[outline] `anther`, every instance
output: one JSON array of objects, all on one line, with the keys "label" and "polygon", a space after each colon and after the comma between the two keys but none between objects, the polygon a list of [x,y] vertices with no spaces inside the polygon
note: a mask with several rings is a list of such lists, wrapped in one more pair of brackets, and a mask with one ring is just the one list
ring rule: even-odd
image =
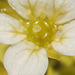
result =
[{"label": "anther", "polygon": [[6,8],[2,9],[1,8],[1,12],[6,12]]},{"label": "anther", "polygon": [[23,29],[19,29],[19,32],[23,33]]},{"label": "anther", "polygon": [[64,26],[58,26],[58,30],[61,31],[63,27]]},{"label": "anther", "polygon": [[35,46],[34,49],[39,50],[39,46]]},{"label": "anther", "polygon": [[21,19],[19,19],[19,24],[22,24],[23,22],[23,20]]},{"label": "anther", "polygon": [[46,13],[43,11],[41,13],[40,11],[40,16],[43,20],[46,16]]},{"label": "anther", "polygon": [[60,37],[58,36],[56,37],[55,38],[56,43],[57,42],[60,41]]},{"label": "anther", "polygon": [[46,6],[42,6],[43,9],[46,9]]},{"label": "anther", "polygon": [[28,40],[24,40],[25,43],[28,43]]},{"label": "anther", "polygon": [[29,9],[28,8],[26,12],[28,16],[29,15],[31,14],[31,10]]},{"label": "anther", "polygon": [[49,48],[53,45],[50,44],[48,44],[47,47]]}]

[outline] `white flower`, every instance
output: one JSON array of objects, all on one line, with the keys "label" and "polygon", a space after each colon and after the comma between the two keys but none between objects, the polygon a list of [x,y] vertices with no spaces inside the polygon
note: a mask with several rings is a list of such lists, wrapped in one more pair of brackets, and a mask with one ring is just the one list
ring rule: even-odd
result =
[{"label": "white flower", "polygon": [[4,56],[4,65],[8,73],[8,75],[44,75],[46,72],[48,65],[48,60],[46,50],[47,52],[47,47],[50,45],[52,45],[53,49],[54,49],[59,52],[65,55],[75,56],[75,21],[75,0],[8,0],[8,2],[13,9],[17,11],[16,12],[26,20],[25,24],[24,25],[14,18],[9,16],[9,15],[2,13],[0,13],[0,43],[9,44],[11,45],[7,50]]}]

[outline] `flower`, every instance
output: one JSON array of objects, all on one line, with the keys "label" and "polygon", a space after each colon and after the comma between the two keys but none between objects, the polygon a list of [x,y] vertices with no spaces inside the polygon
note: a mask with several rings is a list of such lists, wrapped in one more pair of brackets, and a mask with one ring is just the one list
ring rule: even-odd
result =
[{"label": "flower", "polygon": [[0,43],[7,44],[11,45],[7,50],[4,56],[4,65],[9,75],[44,75],[46,72],[48,66],[48,62],[47,51],[48,50],[51,48],[52,48],[57,51],[65,55],[74,56],[75,54],[75,34],[74,35],[75,29],[75,25],[74,27],[75,21],[75,1],[73,0],[8,0],[9,5],[22,17],[25,19],[25,22],[21,21],[23,20],[18,20],[6,14],[2,13],[0,13]]}]

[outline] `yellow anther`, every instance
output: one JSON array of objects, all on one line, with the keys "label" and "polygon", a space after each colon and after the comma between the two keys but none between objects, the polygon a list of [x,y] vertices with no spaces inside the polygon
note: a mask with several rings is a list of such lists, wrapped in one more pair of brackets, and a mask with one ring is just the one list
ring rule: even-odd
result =
[{"label": "yellow anther", "polygon": [[60,41],[60,37],[58,36],[56,37],[55,38],[56,43],[57,42]]},{"label": "yellow anther", "polygon": [[23,25],[21,24],[23,24],[23,20],[21,19],[19,19],[19,24]]},{"label": "yellow anther", "polygon": [[50,44],[48,44],[47,47],[49,48],[53,45]]},{"label": "yellow anther", "polygon": [[46,13],[43,11],[41,13],[40,11],[40,16],[43,20],[46,16]]},{"label": "yellow anther", "polygon": [[6,11],[6,8],[4,8],[4,11]]},{"label": "yellow anther", "polygon": [[28,40],[24,40],[25,43],[28,43]]},{"label": "yellow anther", "polygon": [[19,29],[19,32],[23,33],[23,29]]},{"label": "yellow anther", "polygon": [[23,33],[25,29],[22,25],[18,31],[19,32]]},{"label": "yellow anther", "polygon": [[35,46],[34,49],[38,50],[39,48],[39,46]]},{"label": "yellow anther", "polygon": [[29,9],[28,8],[26,12],[28,16],[29,15],[31,14],[31,10]]},{"label": "yellow anther", "polygon": [[64,26],[58,26],[58,30],[61,31],[63,27]]},{"label": "yellow anther", "polygon": [[46,6],[42,6],[43,9],[46,9]]},{"label": "yellow anther", "polygon": [[34,25],[36,26],[33,26],[33,32],[35,32],[35,33],[40,31],[41,29],[42,28],[38,25]]},{"label": "yellow anther", "polygon": [[2,12],[6,12],[6,8],[2,9],[0,11]]}]

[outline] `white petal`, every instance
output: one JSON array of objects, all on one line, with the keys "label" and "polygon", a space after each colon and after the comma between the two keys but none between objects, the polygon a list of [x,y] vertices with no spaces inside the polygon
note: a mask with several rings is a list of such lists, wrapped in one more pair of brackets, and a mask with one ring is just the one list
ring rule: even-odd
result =
[{"label": "white petal", "polygon": [[[19,30],[23,30],[22,27],[17,20],[5,14],[1,13],[0,14],[0,43],[9,44],[13,44],[19,42],[25,38],[26,38],[26,35],[22,34],[21,34]],[[19,33],[18,34],[18,32],[19,32]]]},{"label": "white petal", "polygon": [[[57,19],[56,23],[59,24],[65,23],[73,19],[75,19],[75,0],[54,0],[56,1],[55,5],[56,3],[56,8],[60,8],[60,6],[62,6],[61,10],[62,8],[61,12],[65,13],[63,12],[66,12],[66,14],[61,15],[61,13],[60,14]],[[59,10],[58,11],[59,13]]]},{"label": "white petal", "polygon": [[[58,24],[64,23],[73,19],[75,19],[75,13],[74,15],[75,11],[75,0],[8,0],[9,3],[11,7],[17,11],[21,16],[27,19],[30,19],[31,14],[37,17],[40,16],[41,17],[42,16],[46,16],[46,13],[49,18],[50,19],[56,20],[55,21],[55,23]],[[29,11],[28,8],[29,9],[31,10]],[[28,11],[30,12],[27,12],[27,9]],[[65,13],[67,14],[64,14]]]},{"label": "white petal", "polygon": [[39,17],[37,16],[44,17],[46,16],[46,9],[47,3],[46,5],[47,1],[48,0],[35,0],[38,1],[35,9],[35,16]]},{"label": "white petal", "polygon": [[34,44],[31,42],[26,42],[28,43],[22,42],[18,44],[13,46],[9,47],[4,56],[4,65],[9,75],[44,75],[47,69],[48,65],[48,58],[47,58],[45,49],[43,49],[43,48],[38,51],[37,51],[33,53],[32,52],[33,48],[34,50]]},{"label": "white petal", "polygon": [[54,2],[53,1],[55,0],[47,0],[46,11],[47,16],[50,20],[52,17],[53,15],[54,17],[54,6],[53,8]]},{"label": "white petal", "polygon": [[43,11],[43,6],[45,6],[46,2],[46,0],[8,0],[9,3],[11,7],[17,11],[22,17],[26,19],[30,19],[31,14],[35,16],[39,16],[41,11]]},{"label": "white petal", "polygon": [[62,35],[61,37],[65,37],[64,38],[60,40],[62,41],[57,42],[53,41],[55,42],[52,42],[52,45],[55,50],[65,55],[75,56],[75,21],[73,21],[63,26]]},{"label": "white petal", "polygon": [[46,11],[48,18],[52,20],[53,23],[53,21],[57,24],[61,24],[69,21],[73,19],[75,19],[75,0],[47,0],[47,4],[46,8],[47,6]]}]

